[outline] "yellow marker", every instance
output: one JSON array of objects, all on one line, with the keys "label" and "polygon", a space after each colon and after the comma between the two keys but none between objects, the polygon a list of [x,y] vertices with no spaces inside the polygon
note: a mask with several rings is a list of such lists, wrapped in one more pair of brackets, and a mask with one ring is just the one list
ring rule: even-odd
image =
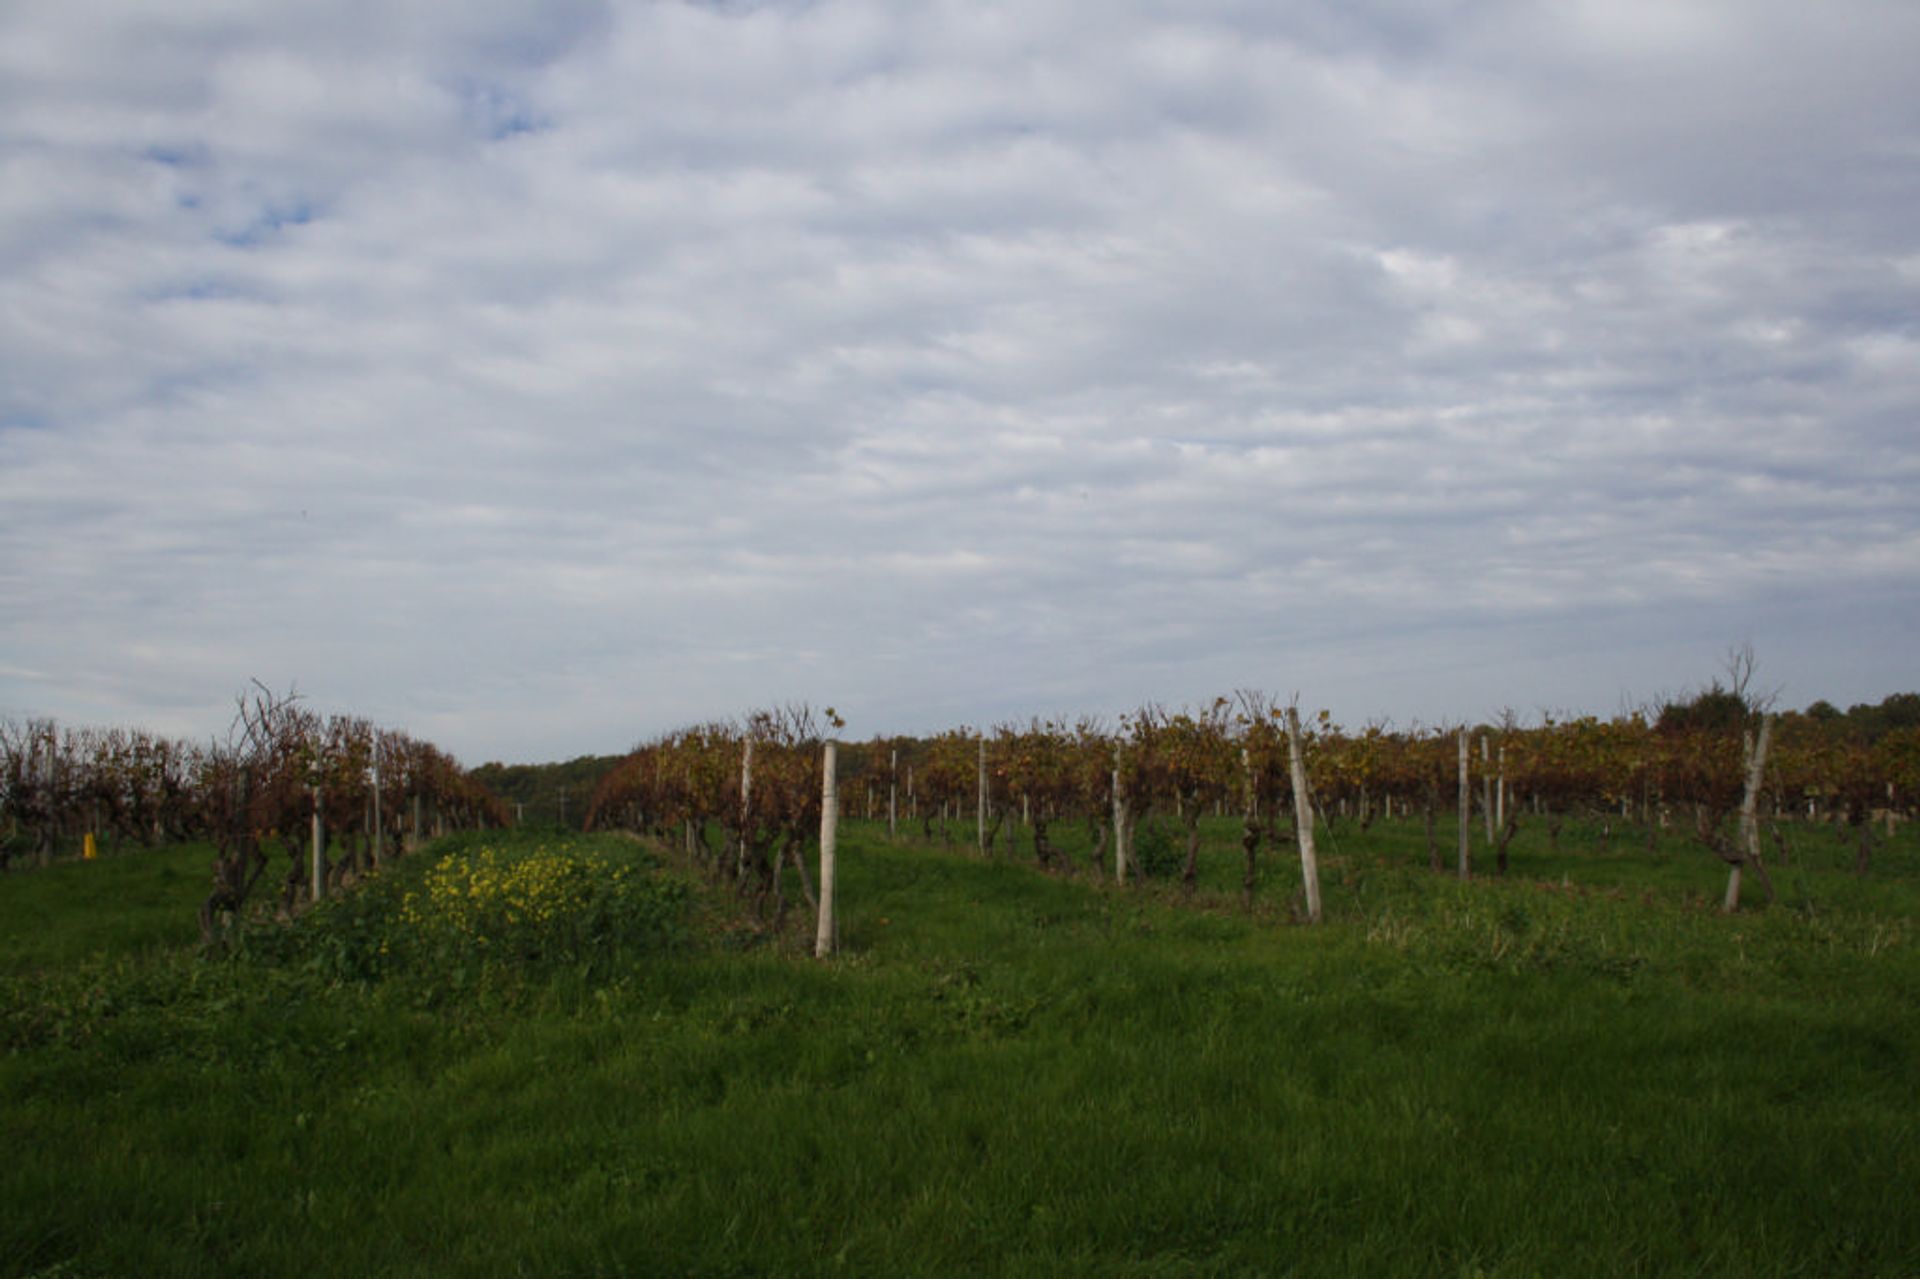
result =
[{"label": "yellow marker", "polygon": [[93,860],[97,858],[97,849],[95,835],[89,832],[84,835],[83,846],[83,860]]}]

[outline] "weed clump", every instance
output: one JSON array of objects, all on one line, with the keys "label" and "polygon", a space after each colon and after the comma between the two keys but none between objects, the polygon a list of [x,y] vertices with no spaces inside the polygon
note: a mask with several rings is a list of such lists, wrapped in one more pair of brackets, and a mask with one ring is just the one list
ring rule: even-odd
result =
[{"label": "weed clump", "polygon": [[461,986],[486,973],[507,969],[527,974],[563,968],[607,972],[633,958],[670,949],[687,939],[686,906],[691,889],[685,881],[661,874],[656,862],[637,848],[574,840],[549,844],[509,840],[457,845],[423,868],[376,878],[357,893],[323,902],[289,925],[255,923],[241,948],[251,958],[308,969],[328,979],[369,982],[404,973]]}]

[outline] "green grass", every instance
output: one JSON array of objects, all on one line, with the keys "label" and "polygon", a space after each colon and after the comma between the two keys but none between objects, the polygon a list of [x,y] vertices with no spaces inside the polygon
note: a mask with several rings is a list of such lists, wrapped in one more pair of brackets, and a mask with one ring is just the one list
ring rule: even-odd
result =
[{"label": "green grass", "polygon": [[[1163,881],[1129,890],[884,840],[857,822],[842,833],[843,956],[825,965],[806,959],[800,929],[752,945],[740,928],[644,936],[612,962],[593,951],[455,971],[460,955],[380,970],[342,961],[371,947],[437,854],[408,859],[361,901],[307,917],[284,937],[227,960],[194,955],[193,892],[156,872],[201,865],[205,852],[63,867],[0,879],[0,919],[36,921],[29,939],[9,937],[0,1012],[0,1273],[34,1275],[1231,1275],[1912,1275],[1920,1272],[1920,971],[1910,835],[1861,883],[1810,837],[1776,908],[1718,916],[1719,867],[1677,841],[1651,856],[1617,835],[1604,857],[1563,830],[1561,854],[1517,849],[1510,883],[1432,877],[1418,826],[1336,829],[1326,854],[1328,927],[1287,924],[1295,871],[1270,855],[1257,910],[1243,914],[1232,824],[1212,824],[1195,903]],[[569,843],[600,863],[645,857],[622,840]],[[727,903],[707,895],[695,915],[711,922]]]},{"label": "green grass", "polygon": [[189,944],[198,938],[197,910],[209,891],[213,850],[209,844],[187,844],[160,850],[116,854],[93,861],[67,860],[47,869],[17,869],[0,877],[0,976],[68,968],[104,957],[135,957]]}]

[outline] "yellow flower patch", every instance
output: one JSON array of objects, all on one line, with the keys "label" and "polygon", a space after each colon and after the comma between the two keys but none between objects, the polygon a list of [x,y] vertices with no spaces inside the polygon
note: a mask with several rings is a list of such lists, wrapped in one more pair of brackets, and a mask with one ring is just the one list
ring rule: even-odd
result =
[{"label": "yellow flower patch", "polygon": [[411,942],[442,950],[478,949],[528,960],[585,958],[588,954],[655,940],[670,929],[683,893],[674,885],[658,882],[627,864],[564,846],[553,848],[542,845],[529,852],[485,846],[443,857],[429,869],[419,887],[406,893],[399,904],[398,920]]}]

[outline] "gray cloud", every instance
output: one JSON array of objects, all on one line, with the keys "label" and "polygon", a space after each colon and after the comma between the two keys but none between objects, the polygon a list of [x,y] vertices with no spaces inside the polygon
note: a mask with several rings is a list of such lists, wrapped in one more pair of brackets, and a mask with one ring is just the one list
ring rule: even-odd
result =
[{"label": "gray cloud", "polygon": [[235,688],[254,675],[431,735],[471,760],[612,749],[679,722],[803,696],[852,711],[854,733],[1201,698],[1242,685],[1294,690],[1348,718],[1442,719],[1543,706],[1599,710],[1706,678],[1727,644],[1750,638],[1790,700],[1870,698],[1913,685],[1908,641],[1920,599],[1916,196],[1920,14],[1895,2],[1504,5],[888,5],[827,4],[273,7],[70,4],[0,18],[0,711],[214,731]]}]

